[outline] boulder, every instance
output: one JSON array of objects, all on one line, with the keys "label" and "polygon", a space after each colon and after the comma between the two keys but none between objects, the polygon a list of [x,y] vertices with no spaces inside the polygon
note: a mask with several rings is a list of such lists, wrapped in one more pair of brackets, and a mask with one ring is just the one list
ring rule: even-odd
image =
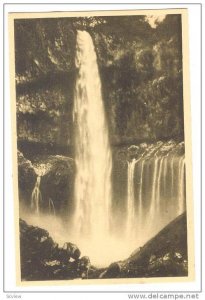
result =
[{"label": "boulder", "polygon": [[30,199],[30,197],[36,181],[36,174],[32,164],[30,160],[26,159],[23,154],[19,151],[17,151],[18,165],[18,179],[19,195],[19,199],[22,200]]},{"label": "boulder", "polygon": [[65,244],[64,242],[63,250],[65,250],[67,254],[67,256],[68,256],[73,259],[75,260],[79,259],[79,258],[81,254],[80,250],[79,249],[75,244],[66,242]]},{"label": "boulder", "polygon": [[99,278],[119,278],[121,273],[122,268],[122,264],[120,262],[116,262],[111,264],[110,265],[107,270],[106,270],[102,273],[100,274]]},{"label": "boulder", "polygon": [[[90,262],[89,258],[85,258],[79,259],[80,255],[80,251],[77,246],[71,243],[65,243],[63,248],[59,247],[57,243],[54,242],[47,231],[41,228],[29,225],[24,221],[20,219],[20,245],[21,267],[21,276],[22,280],[34,280],[67,279],[72,279],[82,277],[82,273],[88,270],[88,266]],[[84,262],[85,268],[82,268],[82,262]],[[78,267],[80,263],[81,267]]]},{"label": "boulder", "polygon": [[89,257],[87,256],[83,256],[79,261],[78,265],[79,273],[81,274],[81,278],[84,279],[88,279],[89,274],[88,273],[91,267],[91,263]]}]

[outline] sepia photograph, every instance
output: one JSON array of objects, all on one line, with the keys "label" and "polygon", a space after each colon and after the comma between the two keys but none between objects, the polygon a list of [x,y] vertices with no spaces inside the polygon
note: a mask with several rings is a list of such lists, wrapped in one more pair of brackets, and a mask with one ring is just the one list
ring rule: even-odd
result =
[{"label": "sepia photograph", "polygon": [[192,211],[192,171],[190,157],[191,150],[188,53],[188,30],[186,9],[54,13],[15,13],[9,15],[10,41],[11,83],[14,172],[17,275],[18,284],[25,283],[29,285],[48,282],[52,285],[61,282],[68,284],[105,283],[121,283],[189,281],[194,279],[193,229]]}]

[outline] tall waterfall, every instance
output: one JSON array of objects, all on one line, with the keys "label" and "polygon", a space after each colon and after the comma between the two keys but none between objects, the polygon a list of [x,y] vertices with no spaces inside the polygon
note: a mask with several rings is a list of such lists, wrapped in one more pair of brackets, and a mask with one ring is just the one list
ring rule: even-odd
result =
[{"label": "tall waterfall", "polygon": [[127,216],[126,235],[133,238],[133,235],[138,241],[143,240],[142,235],[146,234],[149,238],[154,234],[174,218],[182,213],[186,209],[185,196],[185,168],[184,147],[184,143],[174,143],[172,141],[165,143],[159,142],[146,147],[145,149],[140,149],[138,154],[128,161],[128,172],[127,203]]},{"label": "tall waterfall", "polygon": [[75,199],[75,207],[73,223],[75,234],[81,238],[89,237],[90,240],[102,239],[109,233],[109,229],[111,217],[111,173],[112,165],[111,152],[109,142],[107,125],[101,91],[101,84],[97,62],[97,57],[92,39],[88,32],[84,31],[77,31],[76,56],[75,60],[77,69],[77,74],[74,98],[74,105],[73,112],[75,136],[75,150],[76,172],[74,197]]}]

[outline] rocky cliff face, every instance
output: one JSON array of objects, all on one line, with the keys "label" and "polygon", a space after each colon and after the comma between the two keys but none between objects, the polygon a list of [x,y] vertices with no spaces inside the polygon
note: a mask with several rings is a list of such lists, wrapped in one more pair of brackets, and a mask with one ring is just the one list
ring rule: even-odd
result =
[{"label": "rocky cliff face", "polygon": [[72,158],[61,156],[55,155],[57,156],[49,156],[45,159],[38,161],[38,164],[45,163],[49,164],[50,167],[48,172],[42,178],[41,187],[42,197],[45,204],[44,209],[47,213],[49,204],[49,199],[52,200],[55,210],[56,214],[58,214],[67,218],[69,217],[72,211],[73,207],[73,195],[75,172],[75,164]]},{"label": "rocky cliff face", "polygon": [[26,159],[23,154],[22,154],[19,150],[17,154],[18,156],[18,181],[19,193],[19,197],[20,201],[25,201],[31,197],[31,192],[35,184],[36,178],[35,170],[34,169],[32,164],[30,160]]},{"label": "rocky cliff face", "polygon": [[75,164],[72,158],[57,155],[55,156],[40,156],[35,158],[32,162],[25,158],[21,152],[18,152],[19,176],[19,181],[20,205],[23,204],[26,210],[30,211],[32,193],[38,176],[42,177],[41,178],[39,190],[40,190],[42,200],[40,204],[40,211],[45,214],[49,213],[51,202],[52,204],[52,214],[55,209],[55,214],[60,215],[62,218],[65,214],[66,219],[71,214],[73,206],[73,194],[75,171]]},{"label": "rocky cliff face", "polygon": [[130,143],[148,140],[166,139],[172,137],[183,137],[183,107],[181,49],[181,26],[180,15],[168,15],[161,24],[154,28],[149,25],[144,16],[115,17],[71,18],[15,20],[15,42],[17,109],[18,143],[23,147],[31,145],[46,145],[48,150],[59,149],[61,154],[67,154],[68,147],[73,145],[72,131],[72,107],[76,73],[75,64],[75,58],[76,30],[87,30],[92,36],[96,49],[102,84],[102,89],[109,127],[111,143],[115,144]]}]

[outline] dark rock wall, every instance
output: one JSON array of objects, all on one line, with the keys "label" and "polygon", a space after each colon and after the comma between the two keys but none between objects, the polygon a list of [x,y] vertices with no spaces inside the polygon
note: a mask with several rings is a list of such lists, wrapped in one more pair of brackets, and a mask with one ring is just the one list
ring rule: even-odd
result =
[{"label": "dark rock wall", "polygon": [[80,278],[87,278],[87,274],[91,267],[90,261],[89,257],[85,256],[80,257],[81,253],[79,249],[76,245],[69,242],[64,243],[63,247],[59,247],[59,245],[53,241],[48,232],[44,229],[27,224],[24,220],[20,219],[19,223],[20,231],[20,246],[21,268],[21,280],[24,281],[60,280]]},{"label": "dark rock wall", "polygon": [[19,196],[19,200],[25,202],[26,206],[28,205],[28,199],[30,199],[32,191],[34,187],[36,180],[36,176],[32,163],[27,159],[24,156],[19,150],[18,153],[18,178]]},{"label": "dark rock wall", "polygon": [[72,114],[73,96],[75,81],[75,51],[76,29],[88,30],[92,36],[96,49],[102,83],[102,89],[109,127],[111,144],[131,143],[146,140],[152,140],[183,137],[183,107],[182,74],[181,25],[180,15],[169,15],[155,28],[151,28],[144,16],[134,16],[79,18],[67,18],[15,20],[15,46],[16,74],[17,108],[18,142],[24,147],[28,144],[46,144],[48,149],[57,148],[65,154],[65,149],[73,144],[72,133]]},{"label": "dark rock wall", "polygon": [[42,177],[41,186],[41,191],[44,204],[44,211],[48,213],[49,199],[52,200],[57,214],[62,216],[61,217],[65,216],[66,219],[71,215],[73,208],[74,180],[75,176],[75,165],[73,160],[66,157],[50,156],[45,160],[44,158],[43,162],[45,163],[45,161],[49,162],[52,166],[50,170],[46,175]]},{"label": "dark rock wall", "polygon": [[74,181],[75,175],[75,165],[74,160],[68,157],[55,155],[57,156],[40,156],[36,158],[32,162],[25,158],[22,153],[18,150],[18,180],[19,192],[20,208],[26,209],[26,211],[31,212],[31,202],[32,192],[35,186],[37,178],[38,169],[44,166],[46,170],[45,173],[41,177],[40,185],[39,189],[41,194],[42,199],[42,203],[40,203],[40,213],[49,214],[49,201],[53,201],[52,202],[54,206],[56,215],[60,215],[63,219],[64,216],[66,221],[72,213],[73,207]]}]

